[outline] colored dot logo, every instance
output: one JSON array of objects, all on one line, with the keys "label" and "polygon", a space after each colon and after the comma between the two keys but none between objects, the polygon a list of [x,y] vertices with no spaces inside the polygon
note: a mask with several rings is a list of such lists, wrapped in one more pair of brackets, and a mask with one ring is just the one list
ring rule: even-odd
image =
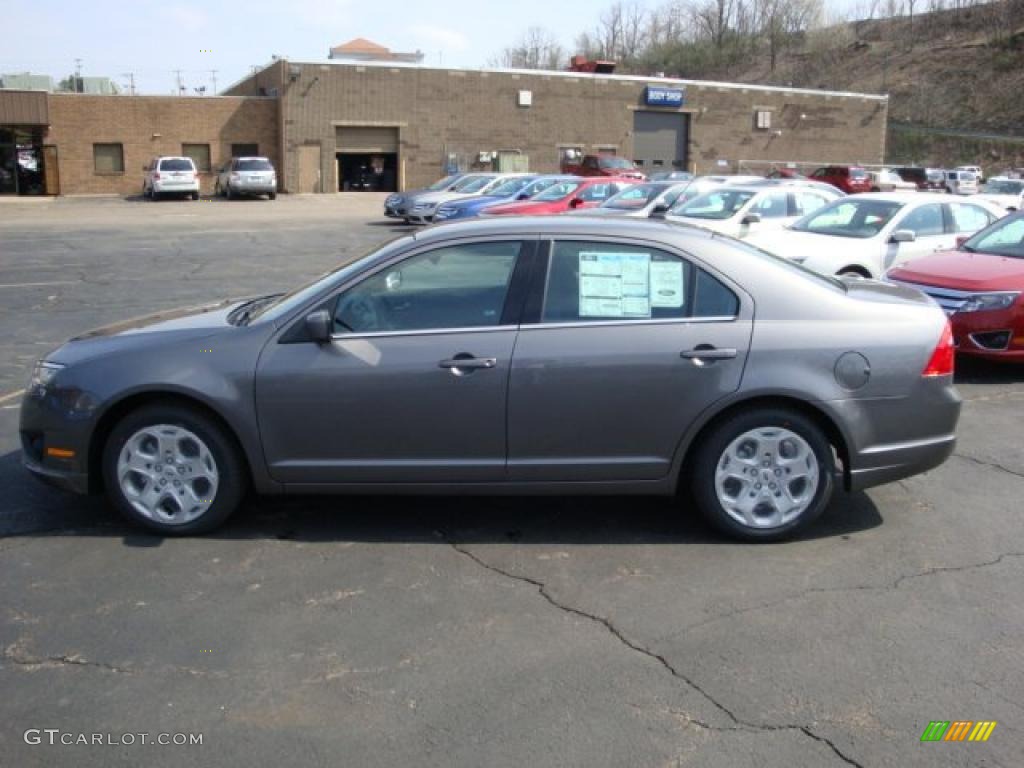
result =
[{"label": "colored dot logo", "polygon": [[205,53],[212,53],[212,49],[200,49],[200,51],[198,52]]}]

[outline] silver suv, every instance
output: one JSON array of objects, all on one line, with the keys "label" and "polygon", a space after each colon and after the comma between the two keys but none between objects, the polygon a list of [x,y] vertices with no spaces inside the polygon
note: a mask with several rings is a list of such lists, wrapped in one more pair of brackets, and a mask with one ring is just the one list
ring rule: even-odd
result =
[{"label": "silver suv", "polygon": [[277,182],[275,169],[270,161],[264,157],[234,157],[219,170],[215,184],[214,194],[232,199],[239,196],[267,195],[270,200],[276,199]]}]

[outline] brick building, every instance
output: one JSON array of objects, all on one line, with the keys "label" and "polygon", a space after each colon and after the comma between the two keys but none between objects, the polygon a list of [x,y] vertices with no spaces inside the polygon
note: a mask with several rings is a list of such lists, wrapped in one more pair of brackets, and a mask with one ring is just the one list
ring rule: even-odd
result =
[{"label": "brick building", "polygon": [[[607,152],[626,156],[648,172],[678,168],[703,173],[734,173],[744,169],[745,161],[882,163],[888,100],[883,96],[581,72],[440,69],[399,62],[339,62],[301,63],[278,60],[215,97],[105,96],[0,90],[0,193],[139,193],[144,162],[158,154],[191,155],[203,172],[204,193],[212,190],[212,172],[234,154],[268,155],[278,169],[279,184],[285,192],[331,192],[346,188],[411,188],[427,184],[451,170],[512,168],[551,173],[573,153]],[[370,174],[373,185],[360,183]]]}]

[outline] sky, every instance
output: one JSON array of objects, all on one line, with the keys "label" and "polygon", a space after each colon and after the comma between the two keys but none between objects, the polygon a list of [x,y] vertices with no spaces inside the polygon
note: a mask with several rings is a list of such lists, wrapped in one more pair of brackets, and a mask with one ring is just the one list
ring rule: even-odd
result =
[{"label": "sky", "polygon": [[[323,61],[330,47],[361,36],[398,51],[424,51],[426,64],[460,67],[481,67],[505,47],[513,44],[528,26],[542,26],[557,36],[568,50],[578,32],[591,28],[611,0],[437,0],[415,3],[404,0],[374,3],[367,0],[31,0],[0,0],[0,15],[5,31],[0,49],[0,73],[29,72],[52,75],[56,81],[74,72],[79,58],[83,76],[108,76],[124,88],[132,72],[138,93],[174,93],[177,69],[188,92],[203,86],[212,94],[214,69],[219,90],[244,77],[254,65],[265,65],[275,55],[298,61]],[[663,0],[639,0],[645,7],[658,7]],[[849,4],[853,0],[828,0],[831,6]]]}]

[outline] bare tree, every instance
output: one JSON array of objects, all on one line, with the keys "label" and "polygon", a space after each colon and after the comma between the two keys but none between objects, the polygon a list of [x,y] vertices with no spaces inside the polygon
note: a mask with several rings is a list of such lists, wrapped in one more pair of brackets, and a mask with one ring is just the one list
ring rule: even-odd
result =
[{"label": "bare tree", "polygon": [[510,68],[548,70],[564,68],[566,56],[565,50],[550,32],[540,27],[533,26],[527,29],[517,43],[504,49],[488,63],[494,66]]}]

